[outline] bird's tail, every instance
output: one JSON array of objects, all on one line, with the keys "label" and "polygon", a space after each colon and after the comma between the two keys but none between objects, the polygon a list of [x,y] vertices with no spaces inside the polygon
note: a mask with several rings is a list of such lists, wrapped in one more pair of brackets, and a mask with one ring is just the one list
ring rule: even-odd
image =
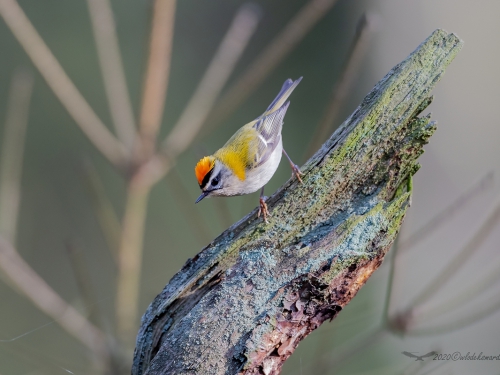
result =
[{"label": "bird's tail", "polygon": [[272,113],[281,108],[293,91],[303,78],[301,77],[294,81],[287,79],[284,83],[279,93],[269,106],[265,112],[262,117],[266,116]]}]

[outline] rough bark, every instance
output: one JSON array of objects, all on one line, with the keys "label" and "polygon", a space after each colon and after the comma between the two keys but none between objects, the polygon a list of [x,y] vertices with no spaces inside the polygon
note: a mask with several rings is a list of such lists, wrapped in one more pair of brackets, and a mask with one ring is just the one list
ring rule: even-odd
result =
[{"label": "rough bark", "polygon": [[271,216],[267,225],[257,218],[255,211],[228,229],[184,265],[152,303],[143,317],[137,340],[132,375],[187,374],[278,374],[284,362],[292,353],[300,341],[325,321],[333,319],[354,296],[375,269],[379,267],[397,234],[410,202],[411,190],[411,176],[420,168],[416,161],[436,127],[430,116],[418,117],[431,101],[430,92],[460,49],[463,43],[454,35],[438,29],[405,60],[393,68],[373,89],[354,112],[311,159],[303,167],[303,185],[291,179],[268,200]]}]

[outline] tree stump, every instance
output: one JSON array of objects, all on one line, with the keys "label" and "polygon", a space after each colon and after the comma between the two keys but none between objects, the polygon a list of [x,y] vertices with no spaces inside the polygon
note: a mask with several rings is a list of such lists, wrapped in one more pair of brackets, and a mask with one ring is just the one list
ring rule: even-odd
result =
[{"label": "tree stump", "polygon": [[278,374],[284,362],[293,352],[301,340],[325,321],[333,319],[353,297],[374,271],[379,267],[397,234],[411,201],[411,176],[420,168],[417,159],[423,152],[423,146],[437,128],[429,116],[417,117],[431,102],[430,92],[464,43],[453,34],[438,29],[406,59],[391,70],[371,91],[356,110],[302,168],[303,185],[291,178],[267,201],[271,216],[268,224],[259,219],[255,210],[223,233],[186,264],[155,299],[143,316],[137,340],[132,375],[201,374]]}]

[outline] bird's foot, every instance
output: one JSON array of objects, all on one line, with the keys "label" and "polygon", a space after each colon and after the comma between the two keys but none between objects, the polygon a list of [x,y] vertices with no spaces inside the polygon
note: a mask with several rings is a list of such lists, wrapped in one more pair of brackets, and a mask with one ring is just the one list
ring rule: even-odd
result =
[{"label": "bird's foot", "polygon": [[300,176],[304,174],[300,171],[300,170],[298,166],[292,163],[290,163],[292,171],[292,179],[295,176],[299,181],[300,183],[304,183],[303,182]]},{"label": "bird's foot", "polygon": [[265,199],[268,197],[261,196],[259,200],[259,204],[258,217],[262,216],[265,223],[268,223],[267,217],[269,217],[271,216],[268,210],[267,203],[266,205]]}]

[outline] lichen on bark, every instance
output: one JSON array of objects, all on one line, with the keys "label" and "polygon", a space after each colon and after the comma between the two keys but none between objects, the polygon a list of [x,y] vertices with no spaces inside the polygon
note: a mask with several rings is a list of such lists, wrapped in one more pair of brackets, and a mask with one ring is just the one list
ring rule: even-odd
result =
[{"label": "lichen on bark", "polygon": [[419,168],[417,160],[436,126],[429,116],[418,117],[431,101],[430,92],[463,44],[455,35],[438,29],[406,59],[391,70],[366,97],[361,104],[312,158],[303,166],[303,185],[291,179],[268,200],[271,215],[268,225],[257,218],[255,210],[223,233],[186,264],[155,299],[143,316],[137,342],[132,373],[136,375],[181,374],[278,374],[284,361],[290,356],[300,341],[325,321],[333,319],[352,298],[382,261],[398,232],[411,199],[411,177]]}]

